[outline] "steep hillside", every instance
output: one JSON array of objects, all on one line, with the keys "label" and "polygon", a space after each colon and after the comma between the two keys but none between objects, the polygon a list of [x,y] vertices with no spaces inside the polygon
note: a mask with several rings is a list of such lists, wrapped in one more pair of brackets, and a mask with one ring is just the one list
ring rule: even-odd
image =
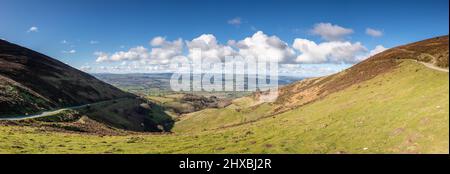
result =
[{"label": "steep hillside", "polygon": [[122,129],[136,131],[169,131],[173,124],[173,120],[157,105],[129,93],[124,92],[113,86],[103,82],[88,74],[71,67],[57,60],[23,47],[5,41],[0,39],[0,119],[24,117],[35,114],[40,114],[44,111],[52,111],[50,115],[43,119],[34,119],[23,121],[0,121],[0,124],[30,126],[45,128],[59,128],[64,131],[84,132],[106,134],[116,134],[122,132],[115,129]]},{"label": "steep hillside", "polygon": [[41,110],[92,103],[100,101],[126,97],[134,97],[132,94],[126,93],[85,73],[80,71],[52,58],[31,50],[8,42],[0,39],[0,116],[5,116],[23,114],[30,114]]},{"label": "steep hillside", "polygon": [[[224,109],[210,109],[194,113],[188,114],[178,122],[174,130],[179,132],[182,131],[190,131],[220,128],[253,122],[259,119],[276,115],[322,99],[329,95],[343,90],[352,86],[359,86],[361,89],[361,83],[397,69],[402,62],[408,60],[431,64],[448,70],[448,48],[449,36],[442,36],[406,45],[393,48],[371,57],[339,73],[324,77],[307,79],[285,86],[279,89],[279,96],[274,103],[258,103],[258,94],[236,100],[228,107]],[[193,127],[193,125],[208,125],[200,127]]]},{"label": "steep hillside", "polygon": [[278,113],[309,103],[335,92],[342,90],[348,87],[376,77],[381,74],[389,72],[396,68],[402,61],[400,60],[414,60],[426,63],[430,63],[448,69],[448,60],[449,52],[448,48],[449,38],[448,36],[442,36],[397,47],[390,49],[371,57],[366,60],[359,63],[339,73],[324,77],[306,80],[295,83],[280,89],[280,95],[275,104],[278,104],[276,111]]}]

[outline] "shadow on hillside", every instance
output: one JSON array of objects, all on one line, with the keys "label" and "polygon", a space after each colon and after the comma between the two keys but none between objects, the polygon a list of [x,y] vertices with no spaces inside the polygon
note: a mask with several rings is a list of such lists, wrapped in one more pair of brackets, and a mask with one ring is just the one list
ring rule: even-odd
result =
[{"label": "shadow on hillside", "polygon": [[98,105],[93,105],[86,108],[81,111],[80,110],[80,114],[85,115],[94,120],[112,127],[126,130],[144,132],[170,132],[174,125],[174,121],[171,116],[165,113],[162,107],[157,104],[138,98],[126,98],[116,100]]}]

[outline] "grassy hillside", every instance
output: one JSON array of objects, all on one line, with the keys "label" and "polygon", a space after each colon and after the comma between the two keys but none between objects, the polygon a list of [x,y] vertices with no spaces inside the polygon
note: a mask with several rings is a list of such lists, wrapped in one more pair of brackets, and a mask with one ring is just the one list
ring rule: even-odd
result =
[{"label": "grassy hillside", "polygon": [[147,96],[146,98],[153,102],[154,102],[163,107],[168,114],[175,118],[182,114],[190,113],[202,110],[208,108],[223,108],[230,104],[230,99],[223,98],[219,98],[213,95],[206,97],[202,95],[193,94],[177,93],[172,93],[172,94],[157,96]]},{"label": "grassy hillside", "polygon": [[211,130],[240,124],[255,121],[261,118],[268,116],[271,112],[273,108],[273,104],[269,103],[260,103],[252,97],[242,97],[244,98],[237,99],[232,102],[233,103],[225,108],[216,109],[218,108],[210,108],[206,109],[196,112],[183,115],[177,123],[176,121],[176,125],[172,131],[177,132],[190,132]]},{"label": "grassy hillside", "polygon": [[[168,135],[151,135],[105,136],[51,132],[43,131],[38,128],[10,126],[0,126],[0,153],[449,153],[449,77],[448,73],[430,69],[419,63],[411,60],[396,60],[397,65],[390,71],[326,96],[319,100],[271,117],[264,118],[254,122],[212,130],[194,130],[188,133],[181,132]],[[221,127],[220,125],[205,119],[205,124],[199,124],[195,126]],[[181,130],[181,125],[176,125],[175,130]],[[226,114],[222,117],[230,116]]]},{"label": "grassy hillside", "polygon": [[[448,70],[448,65],[442,62],[448,62],[448,36],[442,36],[397,47],[387,50],[355,65],[350,68],[335,74],[323,77],[307,79],[279,88],[279,96],[274,103],[257,103],[258,95],[257,93],[249,97],[245,97],[236,101],[234,104],[224,109],[211,109],[189,114],[183,117],[177,124],[174,131],[179,132],[194,131],[212,129],[237,125],[249,122],[253,122],[259,119],[276,115],[295,109],[322,99],[330,95],[366,81],[387,73],[391,72],[403,62],[402,60],[409,60],[428,63]],[[245,105],[235,103],[246,103]],[[245,102],[238,102],[240,100]]]}]

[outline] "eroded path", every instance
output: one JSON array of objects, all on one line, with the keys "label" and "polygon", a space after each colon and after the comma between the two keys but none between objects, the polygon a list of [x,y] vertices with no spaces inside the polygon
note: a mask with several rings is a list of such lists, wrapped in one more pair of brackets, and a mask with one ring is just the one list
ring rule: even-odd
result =
[{"label": "eroded path", "polygon": [[[438,59],[436,57],[430,54],[424,53],[420,53],[421,55],[431,57],[432,59],[432,63],[425,62],[414,60],[418,62],[419,62],[429,68],[435,70],[445,72],[447,72],[448,74],[449,70],[448,68],[442,68],[435,65],[434,66],[434,62]],[[410,53],[415,53],[417,52],[401,48],[396,48],[399,50]]]},{"label": "eroded path", "polygon": [[446,69],[444,68],[438,67],[430,63],[423,62],[419,62],[429,68],[440,71],[445,72],[447,72],[448,74],[449,70],[450,69]]}]

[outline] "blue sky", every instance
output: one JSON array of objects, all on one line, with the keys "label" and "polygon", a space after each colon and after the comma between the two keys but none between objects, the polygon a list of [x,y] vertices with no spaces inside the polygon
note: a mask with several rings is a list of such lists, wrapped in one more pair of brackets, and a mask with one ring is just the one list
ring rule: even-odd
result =
[{"label": "blue sky", "polygon": [[[0,0],[0,38],[19,44],[49,55],[77,68],[86,67],[112,66],[121,64],[125,61],[112,61],[98,62],[99,52],[109,56],[119,51],[128,52],[132,49],[142,45],[150,55],[153,47],[148,43],[154,38],[160,36],[169,44],[181,37],[183,45],[204,34],[212,34],[220,46],[227,46],[229,40],[240,41],[253,36],[260,30],[267,38],[274,36],[291,48],[294,54],[287,57],[288,63],[309,64],[316,64],[336,70],[356,62],[355,57],[367,55],[378,46],[386,48],[436,36],[448,34],[449,19],[448,0],[410,0],[382,1],[356,0],[274,1],[170,1],[96,0]],[[294,39],[304,39],[318,44],[332,42],[350,43],[352,48],[358,47],[358,43],[366,50],[346,58],[331,54],[317,55],[321,50],[327,48],[326,44],[313,50],[301,50],[294,47]],[[310,42],[299,41],[297,45],[304,45]],[[189,54],[185,47],[182,54]],[[161,47],[165,42],[155,46]],[[374,31],[368,33],[368,28]],[[284,53],[274,50],[277,53]]]}]

